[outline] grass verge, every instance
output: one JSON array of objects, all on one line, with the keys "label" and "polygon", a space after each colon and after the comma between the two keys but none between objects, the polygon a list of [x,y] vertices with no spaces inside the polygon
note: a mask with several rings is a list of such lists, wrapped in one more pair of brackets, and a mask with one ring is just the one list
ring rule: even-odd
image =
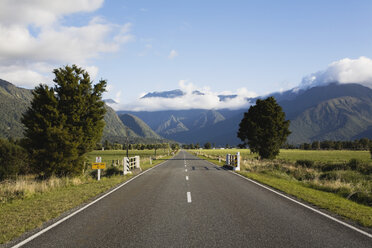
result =
[{"label": "grass verge", "polygon": [[[38,192],[25,198],[17,199],[4,203],[0,203],[0,244],[3,244],[12,240],[20,236],[26,232],[42,226],[44,222],[56,218],[65,212],[91,200],[95,197],[124,182],[134,176],[132,175],[123,176],[117,175],[118,176],[104,177],[99,181],[93,180],[87,180],[80,184],[76,185],[73,184],[55,188],[45,192]],[[145,163],[141,166],[143,170],[150,168],[170,158],[172,156],[162,157],[162,160],[153,160],[152,165]]]},{"label": "grass verge", "polygon": [[[288,178],[281,178],[276,175],[272,175],[266,172],[253,172],[241,171],[239,174],[274,188],[312,204],[332,212],[340,216],[347,218],[356,222],[362,226],[372,228],[372,207],[367,206],[360,204],[354,202],[341,197],[333,193],[321,191],[319,190],[307,187],[299,181]],[[222,163],[215,159],[200,155],[196,155],[200,158],[205,159],[217,165],[223,165],[223,161]]]}]

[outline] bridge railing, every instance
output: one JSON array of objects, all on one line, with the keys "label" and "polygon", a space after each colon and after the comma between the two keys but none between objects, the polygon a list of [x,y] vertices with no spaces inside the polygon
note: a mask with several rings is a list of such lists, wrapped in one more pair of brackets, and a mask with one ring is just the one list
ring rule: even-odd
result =
[{"label": "bridge railing", "polygon": [[124,175],[133,173],[130,171],[137,168],[141,169],[140,166],[140,156],[135,156],[133,157],[124,157],[123,160],[123,173]]},{"label": "bridge railing", "polygon": [[240,152],[237,152],[236,155],[231,154],[227,154],[226,157],[226,164],[227,166],[231,166],[232,167],[234,171],[240,171]]}]

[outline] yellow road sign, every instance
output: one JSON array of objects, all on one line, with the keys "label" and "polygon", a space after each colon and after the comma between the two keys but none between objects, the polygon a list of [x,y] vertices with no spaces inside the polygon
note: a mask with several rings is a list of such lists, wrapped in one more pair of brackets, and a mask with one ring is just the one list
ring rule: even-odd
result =
[{"label": "yellow road sign", "polygon": [[105,169],[106,167],[106,163],[92,163],[92,169]]}]

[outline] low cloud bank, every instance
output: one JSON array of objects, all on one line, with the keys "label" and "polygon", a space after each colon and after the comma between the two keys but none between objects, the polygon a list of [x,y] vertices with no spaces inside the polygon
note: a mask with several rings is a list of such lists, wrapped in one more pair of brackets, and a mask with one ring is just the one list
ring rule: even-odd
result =
[{"label": "low cloud bank", "polygon": [[317,86],[326,85],[330,83],[339,83],[343,84],[350,83],[357,83],[372,88],[372,60],[366,57],[361,56],[357,59],[346,58],[333,62],[324,70],[313,73],[303,78],[299,88],[305,89]]},{"label": "low cloud bank", "polygon": [[[183,80],[178,83],[180,88],[185,94],[181,96],[172,98],[156,97],[140,98],[129,104],[115,104],[111,105],[114,109],[119,110],[146,111],[173,110],[196,109],[236,109],[247,108],[252,104],[246,99],[258,96],[255,93],[251,92],[244,88],[238,89],[237,92],[212,92],[208,87],[198,88],[194,85]],[[238,95],[232,98],[227,98],[221,101],[219,95]],[[198,94],[194,92],[197,91],[204,93],[202,94]]]}]

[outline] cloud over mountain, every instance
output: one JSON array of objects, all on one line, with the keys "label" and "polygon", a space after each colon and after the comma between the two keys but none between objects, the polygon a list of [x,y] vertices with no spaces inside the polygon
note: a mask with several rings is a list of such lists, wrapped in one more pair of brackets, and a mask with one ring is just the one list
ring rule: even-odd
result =
[{"label": "cloud over mountain", "polygon": [[[167,92],[158,92],[147,94],[142,94],[140,98],[130,104],[111,106],[118,110],[146,111],[167,110],[200,109],[237,109],[250,107],[251,103],[247,100],[257,95],[244,88],[238,89],[237,92],[231,92],[227,91],[223,92],[212,92],[208,87],[198,88],[191,83],[181,79],[179,83],[180,90],[177,91],[182,93],[178,94],[171,94],[171,98]],[[168,91],[172,93],[176,91]],[[220,97],[222,96],[228,96],[226,97]]]},{"label": "cloud over mountain", "polygon": [[347,83],[356,83],[364,85],[372,88],[372,60],[366,57],[361,56],[357,59],[346,58],[333,62],[324,70],[313,73],[303,78],[299,88],[308,88],[316,86],[325,85],[337,82],[342,84]]}]

